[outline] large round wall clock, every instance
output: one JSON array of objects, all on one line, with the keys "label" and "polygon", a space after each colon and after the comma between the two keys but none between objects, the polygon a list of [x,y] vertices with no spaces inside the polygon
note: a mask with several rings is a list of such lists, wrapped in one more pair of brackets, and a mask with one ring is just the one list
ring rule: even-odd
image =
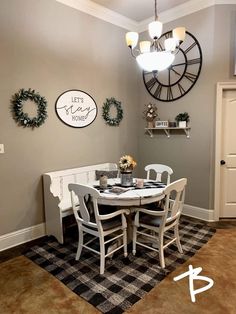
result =
[{"label": "large round wall clock", "polygon": [[[188,32],[186,32],[186,36],[184,41],[180,46],[178,51],[175,56],[175,59],[171,66],[165,70],[161,71],[155,71],[151,72],[143,71],[143,77],[144,83],[149,93],[156,99],[161,101],[168,102],[176,100],[182,97],[188,93],[197,81],[198,77],[199,77],[202,65],[202,53],[200,45],[196,38]],[[165,33],[159,38],[160,44],[160,49],[164,51],[164,40],[172,36],[172,32],[170,31]]]}]

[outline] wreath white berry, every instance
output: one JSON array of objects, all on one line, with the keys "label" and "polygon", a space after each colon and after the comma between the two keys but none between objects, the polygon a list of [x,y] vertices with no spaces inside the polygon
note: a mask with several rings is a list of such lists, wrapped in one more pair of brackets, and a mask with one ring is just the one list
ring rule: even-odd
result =
[{"label": "wreath white berry", "polygon": [[[20,125],[26,127],[30,127],[32,128],[41,126],[45,121],[47,117],[47,113],[46,109],[47,105],[47,102],[45,98],[40,96],[40,95],[33,90],[29,89],[28,90],[20,89],[18,93],[15,93],[11,100],[12,106],[12,111],[14,120]],[[38,107],[37,110],[37,116],[32,118],[30,118],[28,114],[23,111],[23,106],[25,101],[28,101],[26,100],[30,100],[34,102],[35,102]]]},{"label": "wreath white berry", "polygon": [[[106,101],[103,106],[102,109],[103,110],[102,115],[107,124],[111,126],[118,126],[123,118],[123,110],[121,104],[121,102],[112,97],[113,98],[107,98]],[[110,115],[110,111],[112,105],[113,106],[116,108],[117,112],[117,113],[116,117],[112,118]]]}]

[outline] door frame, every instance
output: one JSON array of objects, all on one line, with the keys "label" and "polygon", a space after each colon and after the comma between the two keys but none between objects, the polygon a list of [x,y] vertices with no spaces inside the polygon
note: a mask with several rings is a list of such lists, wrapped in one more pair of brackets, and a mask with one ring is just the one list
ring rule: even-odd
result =
[{"label": "door frame", "polygon": [[214,218],[217,222],[219,220],[220,212],[220,199],[221,195],[220,190],[220,174],[221,170],[220,166],[221,154],[221,145],[222,123],[222,116],[223,96],[223,92],[227,90],[236,90],[236,82],[232,81],[230,82],[218,82],[217,84],[216,99],[216,111],[215,132],[215,182],[214,187],[215,185],[214,192]]}]

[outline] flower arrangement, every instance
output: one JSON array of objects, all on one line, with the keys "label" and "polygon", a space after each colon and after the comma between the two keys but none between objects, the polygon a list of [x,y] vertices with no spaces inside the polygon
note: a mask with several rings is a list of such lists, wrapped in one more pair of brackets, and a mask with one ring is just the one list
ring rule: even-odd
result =
[{"label": "flower arrangement", "polygon": [[157,112],[157,108],[154,104],[148,103],[150,104],[146,105],[145,111],[143,112],[144,114],[144,118],[145,118],[147,122],[153,122],[158,116]]},{"label": "flower arrangement", "polygon": [[126,171],[132,171],[137,164],[135,160],[129,155],[125,155],[121,157],[119,161],[119,166],[120,170],[125,172]]}]

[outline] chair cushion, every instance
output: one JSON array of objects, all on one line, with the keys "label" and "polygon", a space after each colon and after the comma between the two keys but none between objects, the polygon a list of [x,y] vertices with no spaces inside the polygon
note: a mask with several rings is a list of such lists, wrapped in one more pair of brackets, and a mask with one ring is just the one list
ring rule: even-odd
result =
[{"label": "chair cushion", "polygon": [[118,170],[96,170],[95,173],[96,180],[99,180],[102,175],[104,175],[111,179],[113,178],[117,178],[118,174]]},{"label": "chair cushion", "polygon": [[[102,225],[104,231],[106,231],[110,229],[112,229],[116,227],[122,226],[122,224],[121,217],[119,216],[117,217],[115,217],[107,220],[101,221]],[[96,220],[94,214],[90,214],[90,222],[95,223],[96,223]],[[93,227],[96,229],[97,229],[97,227]]]},{"label": "chair cushion", "polygon": [[120,217],[116,217],[111,219],[110,219],[103,222],[102,221],[103,230],[106,231],[110,229],[112,229],[120,226],[121,228],[122,224],[121,219]]},{"label": "chair cushion", "polygon": [[[163,219],[163,217],[159,217],[146,214],[144,214],[140,213],[139,222],[142,224],[151,225],[149,226],[159,227]],[[171,213],[168,213],[167,217],[170,217],[171,215]]]}]

